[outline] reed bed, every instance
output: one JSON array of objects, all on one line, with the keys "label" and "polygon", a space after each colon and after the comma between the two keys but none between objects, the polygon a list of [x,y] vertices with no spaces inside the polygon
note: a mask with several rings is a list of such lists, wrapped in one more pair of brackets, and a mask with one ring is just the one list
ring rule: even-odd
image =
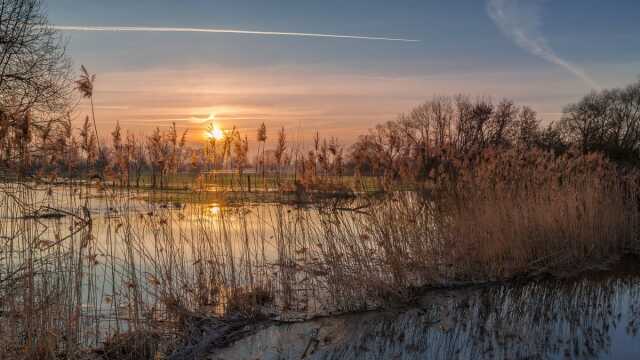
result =
[{"label": "reed bed", "polygon": [[393,193],[363,215],[358,213],[329,212],[317,231],[321,235],[312,254],[322,260],[318,266],[326,275],[326,283],[337,301],[350,310],[369,307],[376,304],[409,298],[423,287],[447,287],[463,284],[501,281],[542,275],[569,276],[581,271],[600,269],[628,253],[638,254],[640,249],[640,209],[638,201],[638,176],[632,172],[625,173],[599,156],[568,155],[560,157],[535,150],[524,154],[519,152],[487,153],[473,167],[463,163],[451,164],[456,170],[443,175],[435,186],[423,191]]},{"label": "reed bed", "polygon": [[[453,161],[442,169],[437,182],[416,190],[389,193],[380,198],[360,198],[353,200],[325,200],[304,208],[280,204],[202,205],[197,192],[189,204],[120,188],[106,188],[78,184],[53,188],[17,183],[3,184],[0,201],[0,344],[4,353],[14,358],[155,358],[207,348],[201,342],[217,343],[204,333],[219,330],[219,336],[232,338],[247,323],[271,319],[294,321],[333,313],[366,310],[410,299],[424,288],[506,280],[544,274],[566,276],[576,271],[599,268],[628,253],[640,253],[637,177],[633,172],[623,172],[599,156],[570,154],[559,157],[535,150],[527,152],[486,153],[473,164]],[[152,202],[138,200],[148,195]]]}]

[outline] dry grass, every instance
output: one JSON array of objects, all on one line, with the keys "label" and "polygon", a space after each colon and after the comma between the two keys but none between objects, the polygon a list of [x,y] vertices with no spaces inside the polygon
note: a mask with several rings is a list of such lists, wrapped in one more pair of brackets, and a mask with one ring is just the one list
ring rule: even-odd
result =
[{"label": "dry grass", "polygon": [[[637,175],[625,174],[598,156],[556,156],[538,151],[487,153],[473,165],[451,162],[442,181],[429,190],[388,193],[383,199],[329,200],[311,208],[294,208],[283,205],[226,207],[156,205],[133,200],[140,196],[123,189],[103,189],[99,197],[87,196],[96,190],[76,185],[44,191],[18,184],[3,185],[0,212],[0,331],[2,352],[16,358],[85,357],[84,348],[101,347],[97,356],[116,358],[122,354],[135,352],[144,358],[168,355],[179,346],[201,346],[210,329],[226,329],[221,334],[236,334],[245,322],[275,317],[285,321],[334,312],[369,309],[396,301],[405,301],[421,287],[504,280],[543,273],[565,275],[571,271],[599,266],[623,254],[640,250]],[[28,216],[46,204],[48,210],[65,216],[46,219]],[[83,209],[100,205],[100,217]],[[198,320],[216,318],[216,323]]]},{"label": "dry grass", "polygon": [[339,304],[351,310],[370,306],[386,299],[405,299],[417,288],[427,286],[445,286],[471,282],[501,281],[515,277],[548,273],[561,276],[601,265],[626,253],[640,251],[640,210],[638,204],[638,177],[634,174],[622,175],[616,167],[597,156],[566,156],[557,158],[547,153],[532,151],[524,154],[519,152],[488,153],[475,165],[455,164],[455,171],[428,193],[412,192],[396,193],[370,210],[369,214],[334,212],[327,214],[318,228],[319,238],[311,256],[321,259],[313,269],[326,274],[326,285]]},{"label": "dry grass", "polygon": [[[78,350],[78,345],[86,340],[87,333],[81,330],[85,325],[80,315],[84,310],[82,305],[88,293],[83,290],[83,271],[91,270],[93,265],[86,262],[91,236],[91,218],[57,209],[59,204],[51,193],[40,196],[28,186],[23,184],[2,184],[0,239],[0,322],[0,334],[3,353],[15,358],[51,358],[63,353],[72,354]],[[52,225],[33,215],[39,212],[50,214],[64,214],[69,220],[65,223],[57,221]]]},{"label": "dry grass", "polygon": [[640,250],[640,209],[638,201],[638,178],[636,173],[625,174],[598,155],[576,156],[567,155],[557,158],[545,152],[532,151],[524,154],[513,152],[488,154],[480,166],[461,171],[451,196],[442,203],[453,222],[446,227],[449,234],[442,248],[454,250],[448,261],[466,269],[456,275],[471,280],[478,278],[506,278],[515,274],[545,271],[560,272],[597,264],[611,256],[618,256],[625,252]]}]

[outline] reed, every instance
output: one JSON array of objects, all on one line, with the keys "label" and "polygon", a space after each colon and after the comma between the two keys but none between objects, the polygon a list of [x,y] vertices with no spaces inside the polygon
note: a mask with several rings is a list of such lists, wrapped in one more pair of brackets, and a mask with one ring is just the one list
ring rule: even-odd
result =
[{"label": "reed", "polygon": [[411,299],[424,288],[509,280],[544,274],[567,277],[578,271],[599,268],[628,253],[640,253],[637,175],[631,171],[624,172],[598,155],[555,155],[537,150],[486,152],[472,162],[454,161],[442,166],[438,182],[417,190],[388,193],[380,197],[322,200],[304,208],[280,204],[207,204],[198,191],[191,194],[188,203],[177,203],[166,193],[146,194],[133,189],[75,184],[53,187],[13,182],[2,184],[0,203],[0,347],[14,358],[104,357],[121,358],[150,358],[197,349],[211,331],[220,331],[219,343],[235,337],[242,324],[275,318],[285,322],[340,312],[366,310]]}]

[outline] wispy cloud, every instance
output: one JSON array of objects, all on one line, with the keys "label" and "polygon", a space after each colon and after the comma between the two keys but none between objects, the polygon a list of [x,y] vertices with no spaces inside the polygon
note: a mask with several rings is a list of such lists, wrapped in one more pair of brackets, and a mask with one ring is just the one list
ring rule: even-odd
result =
[{"label": "wispy cloud", "polygon": [[558,56],[555,52],[549,45],[540,31],[540,0],[532,0],[528,1],[520,0],[488,0],[487,7],[488,14],[504,34],[511,38],[517,45],[530,53],[567,70],[580,79],[593,89],[599,89],[600,87],[585,71],[576,65]]},{"label": "wispy cloud", "polygon": [[283,36],[304,37],[325,38],[346,39],[369,40],[387,41],[408,42],[420,42],[420,40],[389,37],[382,37],[358,35],[329,34],[323,33],[284,32],[246,30],[232,29],[206,28],[161,27],[114,26],[70,26],[56,25],[52,28],[63,31],[84,31],[107,32],[162,32],[185,33],[207,33],[230,34],[258,35],[263,36]]}]

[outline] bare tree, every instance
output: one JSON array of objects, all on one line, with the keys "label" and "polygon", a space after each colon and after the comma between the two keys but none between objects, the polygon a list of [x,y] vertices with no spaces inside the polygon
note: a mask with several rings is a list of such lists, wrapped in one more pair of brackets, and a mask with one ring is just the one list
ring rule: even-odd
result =
[{"label": "bare tree", "polygon": [[[528,108],[519,108],[512,100],[503,100],[495,106],[489,99],[481,98],[472,101],[468,96],[459,95],[454,97],[436,97],[412,110],[408,115],[402,115],[396,120],[379,125],[368,134],[361,137],[352,147],[351,158],[357,165],[359,173],[371,173],[391,179],[424,179],[444,165],[454,160],[473,160],[488,148],[498,149],[514,147],[519,143],[535,144],[539,131],[535,112]],[[320,160],[325,162],[324,151],[320,151]]]},{"label": "bare tree", "polygon": [[[44,151],[53,151],[51,144],[54,134],[64,131],[64,120],[68,110],[68,101],[71,90],[69,77],[71,64],[65,54],[64,45],[59,35],[48,25],[41,0],[11,0],[0,2],[0,162],[4,165],[31,160],[36,151],[40,152],[39,159],[45,159]],[[29,168],[26,164],[18,164],[23,171]]]},{"label": "bare tree", "polygon": [[65,48],[61,38],[57,32],[49,26],[41,0],[10,0],[0,2],[0,103],[3,111],[14,112],[23,112],[29,109],[33,111],[44,112],[59,111],[67,107],[67,97],[70,91],[69,83],[70,67],[70,62],[65,54]]},{"label": "bare tree", "polygon": [[514,135],[514,140],[517,146],[528,148],[534,146],[540,135],[540,120],[538,120],[536,112],[528,106],[524,106],[519,115],[516,126],[516,131]]},{"label": "bare tree", "polygon": [[160,179],[162,182],[162,175],[163,169],[166,163],[166,147],[163,141],[163,136],[158,126],[151,135],[147,137],[147,142],[146,144],[148,156],[152,174],[152,188],[156,188],[158,175],[160,175]]},{"label": "bare tree", "polygon": [[565,107],[564,114],[560,126],[567,140],[572,144],[587,152],[599,151],[607,154],[610,158],[635,163],[640,163],[640,81],[625,88],[620,88],[591,93],[578,102]]},{"label": "bare tree", "polygon": [[142,174],[142,172],[145,167],[147,163],[144,148],[144,144],[140,143],[136,143],[138,144],[134,144],[133,151],[133,157],[132,155],[136,186],[138,189],[140,186],[140,181]]},{"label": "bare tree", "polygon": [[147,139],[146,146],[148,155],[149,163],[152,173],[152,187],[155,188],[158,184],[159,179],[161,189],[165,188],[166,182],[165,177],[169,174],[175,174],[182,163],[182,158],[184,147],[186,143],[186,137],[187,131],[185,130],[179,138],[175,124],[173,124],[168,131],[162,132],[158,127]]}]

